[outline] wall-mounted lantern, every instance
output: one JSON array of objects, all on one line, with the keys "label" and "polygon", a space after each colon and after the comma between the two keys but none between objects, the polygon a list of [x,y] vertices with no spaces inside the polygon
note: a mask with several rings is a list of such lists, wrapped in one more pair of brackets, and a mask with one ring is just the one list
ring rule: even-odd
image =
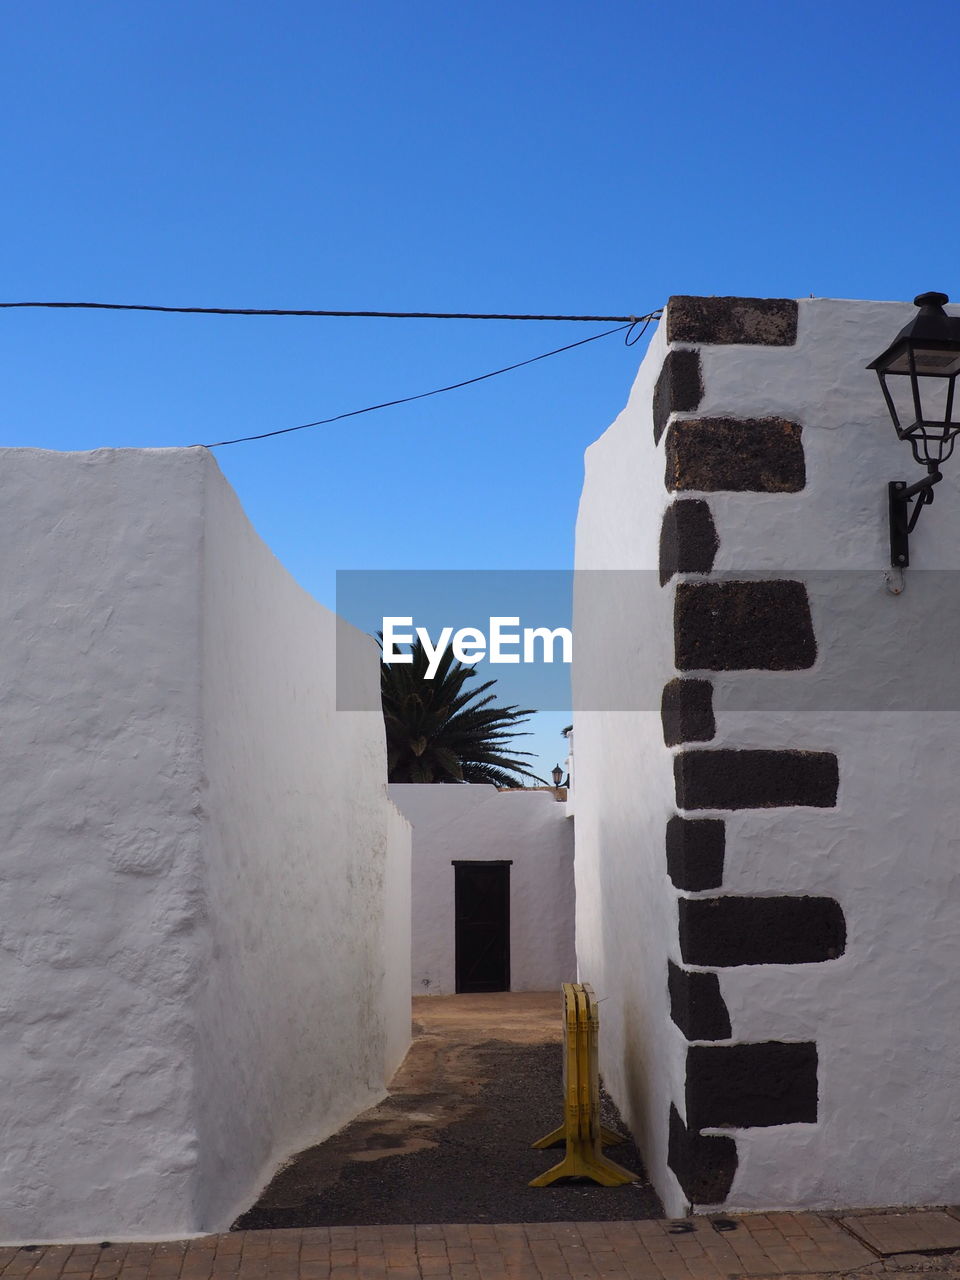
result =
[{"label": "wall-mounted lantern", "polygon": [[565,786],[569,786],[569,775],[564,780],[564,768],[557,763],[551,772],[555,793],[555,797],[558,801],[562,799],[561,788]]},{"label": "wall-mounted lantern", "polygon": [[[960,427],[960,421],[953,421],[955,384],[960,371],[960,317],[948,317],[942,307],[950,300],[944,293],[928,292],[914,298],[919,312],[885,351],[866,368],[875,369],[898,437],[909,441],[916,461],[927,468],[928,476],[909,487],[905,481],[893,481],[888,485],[889,501],[891,565],[900,569],[909,565],[909,534],[913,531],[923,507],[934,500],[933,486],[942,479],[940,465],[951,456]],[[910,380],[888,386],[888,378]]]}]

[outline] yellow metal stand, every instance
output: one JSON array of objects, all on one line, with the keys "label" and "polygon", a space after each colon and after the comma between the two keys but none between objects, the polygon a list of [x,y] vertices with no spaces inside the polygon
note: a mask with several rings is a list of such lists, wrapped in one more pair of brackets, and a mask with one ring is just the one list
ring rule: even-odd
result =
[{"label": "yellow metal stand", "polygon": [[565,1140],[566,1152],[562,1161],[529,1183],[533,1187],[545,1186],[562,1177],[587,1177],[602,1185],[613,1186],[636,1181],[637,1175],[610,1160],[602,1153],[602,1143],[612,1145],[624,1140],[622,1136],[600,1125],[598,1042],[599,1021],[594,993],[589,984],[564,984],[564,1124],[533,1144],[537,1148],[546,1148]]}]

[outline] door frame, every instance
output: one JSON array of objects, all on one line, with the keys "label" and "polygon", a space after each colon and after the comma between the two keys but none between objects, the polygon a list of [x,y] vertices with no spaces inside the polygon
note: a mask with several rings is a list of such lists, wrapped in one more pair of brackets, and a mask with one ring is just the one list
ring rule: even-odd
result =
[{"label": "door frame", "polygon": [[511,990],[511,972],[512,958],[511,935],[511,877],[509,869],[513,864],[514,859],[455,859],[450,862],[455,869],[454,892],[454,989],[457,994],[472,994],[459,992],[460,960],[460,941],[457,923],[457,868],[482,866],[489,867],[507,867],[505,905],[505,932],[506,954],[505,972],[506,992]]}]

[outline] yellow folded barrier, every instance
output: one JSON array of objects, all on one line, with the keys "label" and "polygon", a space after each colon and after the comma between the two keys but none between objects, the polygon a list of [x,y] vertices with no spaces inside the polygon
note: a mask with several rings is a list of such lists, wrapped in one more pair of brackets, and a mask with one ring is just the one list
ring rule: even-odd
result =
[{"label": "yellow folded barrier", "polygon": [[564,983],[564,1105],[562,1126],[531,1145],[537,1148],[547,1148],[565,1140],[566,1152],[562,1161],[529,1183],[533,1187],[545,1186],[562,1177],[587,1177],[604,1186],[613,1186],[636,1181],[638,1176],[603,1155],[602,1144],[612,1145],[624,1141],[623,1136],[600,1125],[598,1040],[599,1020],[594,993],[590,985]]}]

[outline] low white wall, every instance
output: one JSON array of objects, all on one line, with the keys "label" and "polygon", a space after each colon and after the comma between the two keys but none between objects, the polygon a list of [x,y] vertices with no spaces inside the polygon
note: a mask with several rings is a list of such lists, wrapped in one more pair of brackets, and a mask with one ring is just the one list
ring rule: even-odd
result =
[{"label": "low white wall", "polygon": [[[211,456],[203,450],[111,451],[75,455],[5,449],[0,460],[0,633],[3,637],[0,754],[0,986],[6,1031],[0,1117],[0,1239],[9,1242],[174,1236],[224,1228],[290,1152],[327,1134],[379,1096],[401,1050],[410,1001],[394,976],[410,962],[402,884],[410,837],[386,798],[383,724],[375,713],[334,713],[334,617],[298,589],[254,534]],[[376,647],[358,638],[356,660],[374,689],[379,676]]]},{"label": "low white wall", "polygon": [[549,990],[575,978],[573,840],[572,821],[566,818],[564,807],[547,791],[500,791],[488,785],[391,784],[388,793],[413,826],[412,885],[413,902],[412,975],[414,994],[447,994],[455,991],[454,861],[513,860],[510,869],[510,969],[512,990]]},{"label": "low white wall", "polygon": [[[198,1212],[201,1226],[217,1230],[248,1205],[282,1158],[328,1136],[383,1094],[385,1068],[400,1048],[393,1018],[409,1018],[409,998],[388,986],[396,1007],[387,1015],[383,987],[410,952],[404,898],[387,898],[388,883],[404,880],[403,836],[385,794],[386,760],[381,717],[375,713],[336,711],[334,643],[344,644],[348,633],[329,611],[301,590],[258,537],[211,459],[205,468],[203,734],[204,807],[208,817],[205,850],[210,946],[198,1011],[202,1066],[196,1108],[200,1151]],[[366,681],[372,699],[379,687],[379,652],[371,638],[352,633],[356,679]]]},{"label": "low white wall", "polygon": [[[806,583],[817,646],[816,662],[806,671],[697,671],[712,683],[716,734],[696,748],[803,750],[835,753],[841,782],[835,808],[778,807],[687,813],[724,819],[726,846],[722,887],[680,896],[667,877],[663,828],[676,806],[672,758],[688,747],[666,748],[658,711],[575,711],[577,788],[577,928],[581,973],[603,996],[601,1063],[607,1082],[643,1148],[649,1171],[670,1215],[684,1212],[688,1200],[666,1161],[670,1102],[684,1115],[686,1040],[668,1013],[666,959],[679,963],[677,897],[812,895],[835,899],[846,921],[845,951],[821,963],[745,964],[713,969],[733,1028],[727,1044],[816,1042],[817,1121],[704,1131],[736,1138],[737,1168],[725,1207],[751,1209],[957,1202],[960,1070],[960,935],[947,922],[956,894],[960,801],[954,784],[960,716],[952,676],[941,708],[923,709],[908,673],[948,664],[960,598],[954,582],[956,565],[960,538],[959,468],[951,463],[913,538],[904,594],[887,593],[887,481],[923,475],[894,433],[874,375],[863,368],[916,313],[911,305],[810,299],[799,301],[797,343],[791,346],[701,345],[703,399],[693,416],[785,417],[802,425],[806,483],[799,492],[666,492],[663,447],[654,444],[650,400],[667,348],[661,324],[623,414],[590,450],[577,530],[577,569],[655,569],[662,512],[675,497],[707,500],[720,542],[713,571],[757,571]],[[674,677],[672,586],[635,617],[627,600],[622,619],[578,611],[574,693],[592,667],[618,668],[631,653],[654,685]]]}]

